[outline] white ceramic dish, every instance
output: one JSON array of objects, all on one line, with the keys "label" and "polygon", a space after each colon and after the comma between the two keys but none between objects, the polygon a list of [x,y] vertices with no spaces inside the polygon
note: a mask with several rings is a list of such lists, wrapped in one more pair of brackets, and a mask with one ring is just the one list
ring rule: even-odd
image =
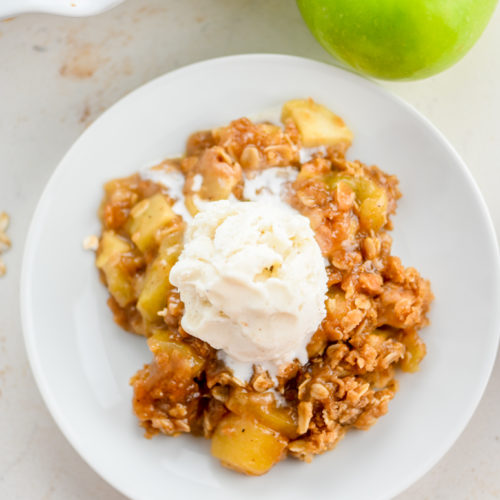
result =
[{"label": "white ceramic dish", "polygon": [[123,2],[125,0],[0,0],[0,19],[6,17],[26,13],[45,13],[62,15],[74,17],[89,16],[103,12]]},{"label": "white ceramic dish", "polygon": [[[196,498],[202,494],[204,499],[257,498],[279,500],[314,498],[371,499],[391,498],[425,473],[449,448],[468,422],[482,395],[495,358],[499,334],[499,262],[495,234],[484,203],[464,164],[439,132],[410,107],[364,79],[331,66],[299,58],[274,55],[248,55],[218,59],[189,66],[156,79],[120,101],[88,128],[66,155],[50,181],[35,212],[25,250],[21,295],[25,340],[35,378],[52,415],[72,445],[94,469],[119,490],[133,499]],[[290,459],[281,463],[265,476],[251,479],[226,470],[210,457],[208,441],[188,437],[144,439],[131,411],[129,377],[151,357],[143,339],[122,331],[114,324],[106,303],[107,293],[98,280],[92,253],[82,251],[82,237],[99,231],[96,213],[105,180],[127,174],[182,149],[186,138],[193,131],[225,123],[234,118],[278,106],[289,98],[311,96],[336,111],[354,131],[355,143],[349,154],[398,175],[403,193],[395,223],[394,252],[431,279],[436,298],[431,315],[432,325],[422,334],[429,351],[417,375],[400,374],[401,387],[387,414],[368,432],[351,432],[334,451],[322,455],[309,464]]]}]

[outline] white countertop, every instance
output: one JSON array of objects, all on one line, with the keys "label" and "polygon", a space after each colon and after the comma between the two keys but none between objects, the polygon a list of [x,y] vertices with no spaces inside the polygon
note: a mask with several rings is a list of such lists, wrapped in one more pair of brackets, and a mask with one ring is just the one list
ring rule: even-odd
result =
[{"label": "white countertop", "polygon": [[[13,218],[8,233],[13,241],[13,248],[4,257],[9,271],[0,281],[0,495],[3,499],[73,499],[116,500],[124,498],[97,476],[73,450],[57,428],[44,405],[33,380],[24,349],[18,309],[19,278],[23,246],[29,222],[43,187],[60,159],[79,134],[103,111],[125,94],[154,77],[189,63],[222,55],[255,52],[287,53],[327,61],[331,60],[309,33],[302,21],[293,0],[130,0],[117,8],[94,18],[72,19],[41,15],[25,15],[9,21],[0,21],[0,210],[6,210]],[[439,127],[466,161],[487,202],[497,230],[500,235],[500,56],[500,8],[496,13],[481,40],[459,64],[441,75],[419,82],[382,84],[411,103]],[[476,499],[500,498],[500,365],[498,361],[485,394],[474,416],[459,440],[435,468],[398,498],[404,500],[431,498]]]}]

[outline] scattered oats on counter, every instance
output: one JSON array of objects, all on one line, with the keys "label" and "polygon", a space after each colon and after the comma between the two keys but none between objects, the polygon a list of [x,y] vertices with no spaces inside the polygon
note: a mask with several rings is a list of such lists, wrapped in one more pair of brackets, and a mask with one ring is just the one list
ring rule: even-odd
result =
[{"label": "scattered oats on counter", "polygon": [[[7,251],[11,246],[11,242],[10,238],[6,235],[6,231],[9,225],[10,219],[7,213],[2,211],[0,214],[0,255]],[[2,259],[0,257],[0,277],[6,275],[6,267]]]}]

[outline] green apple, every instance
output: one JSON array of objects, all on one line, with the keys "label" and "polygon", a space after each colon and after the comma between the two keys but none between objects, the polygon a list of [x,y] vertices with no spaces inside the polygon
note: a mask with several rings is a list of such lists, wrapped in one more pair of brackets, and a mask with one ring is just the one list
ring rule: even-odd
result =
[{"label": "green apple", "polygon": [[361,72],[383,79],[415,79],[427,77],[441,71],[455,63],[472,47],[483,31],[494,10],[497,0],[297,0],[300,11],[313,34],[328,52]]}]

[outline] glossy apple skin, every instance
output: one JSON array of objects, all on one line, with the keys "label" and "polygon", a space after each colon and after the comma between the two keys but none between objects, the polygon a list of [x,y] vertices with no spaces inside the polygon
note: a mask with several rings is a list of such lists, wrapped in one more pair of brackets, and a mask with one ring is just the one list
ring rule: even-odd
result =
[{"label": "glossy apple skin", "polygon": [[416,79],[428,77],[449,67],[461,58],[475,43],[485,28],[494,10],[497,0],[297,0],[300,11],[312,33],[327,51],[360,72],[382,79]]}]

